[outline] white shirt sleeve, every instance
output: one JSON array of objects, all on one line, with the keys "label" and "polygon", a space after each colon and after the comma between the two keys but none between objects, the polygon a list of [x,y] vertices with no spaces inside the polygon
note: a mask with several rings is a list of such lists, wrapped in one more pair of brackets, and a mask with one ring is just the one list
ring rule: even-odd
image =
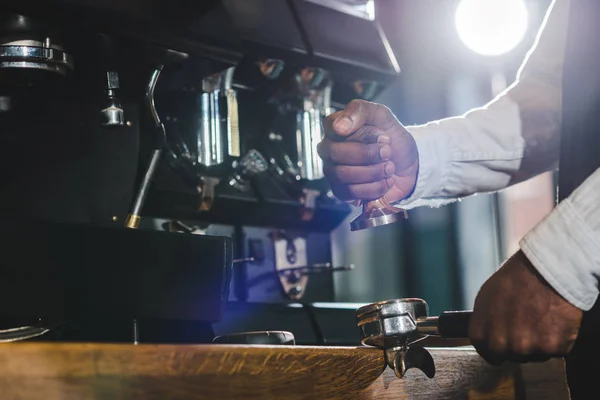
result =
[{"label": "white shirt sleeve", "polygon": [[504,188],[517,181],[525,150],[525,143],[522,133],[518,104],[507,95],[503,95],[484,108],[472,111],[467,116],[446,119],[421,126],[408,128],[416,142],[419,155],[419,171],[415,189],[409,198],[398,204],[408,209],[420,206],[429,206],[436,207],[475,193],[490,192]]},{"label": "white shirt sleeve", "polygon": [[522,239],[520,243],[521,249],[538,271],[551,286],[568,301],[575,306],[586,311],[593,306],[598,296],[598,280],[600,276],[600,207],[600,169],[596,171],[566,199],[561,202],[548,216]]},{"label": "white shirt sleeve", "polygon": [[[415,189],[410,197],[397,204],[407,209],[422,206],[436,207],[475,193],[495,191],[555,168],[558,162],[560,129],[562,73],[570,0],[553,0],[535,44],[520,69],[517,80],[510,88],[484,107],[471,111],[460,117],[444,119],[421,126],[407,128],[415,139],[419,153],[419,171]],[[600,170],[596,170],[569,198],[562,202],[520,242],[521,249],[539,272],[558,293],[573,305],[583,310],[589,310],[597,299],[600,274],[600,206]]]},{"label": "white shirt sleeve", "polygon": [[554,0],[547,13],[534,45],[527,55],[514,84],[485,106],[468,112],[463,116],[444,119],[419,126],[406,127],[416,140],[419,156],[419,171],[415,189],[409,198],[398,203],[408,209],[420,206],[439,206],[471,194],[496,191],[557,167],[560,141],[560,118],[562,110],[562,73],[568,18],[569,0]]}]

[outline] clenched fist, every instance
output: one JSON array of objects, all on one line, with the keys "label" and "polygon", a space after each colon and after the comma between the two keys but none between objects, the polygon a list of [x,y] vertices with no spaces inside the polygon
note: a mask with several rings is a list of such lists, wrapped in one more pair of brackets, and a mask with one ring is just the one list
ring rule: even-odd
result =
[{"label": "clenched fist", "polygon": [[583,312],[561,297],[538,273],[523,252],[519,251],[504,264],[482,287],[476,299],[469,329],[470,339],[481,356],[492,364],[499,364],[505,361],[521,362],[544,361],[550,358],[564,357],[569,354],[576,340],[582,319]]},{"label": "clenched fist", "polygon": [[324,173],[331,185],[334,195],[343,201],[372,200],[385,196],[388,201],[392,202],[404,199],[412,193],[416,182],[418,169],[418,154],[416,144],[413,138],[386,106],[359,100],[354,100],[343,110],[330,115],[324,121],[325,139],[318,145],[318,152],[324,163]]}]

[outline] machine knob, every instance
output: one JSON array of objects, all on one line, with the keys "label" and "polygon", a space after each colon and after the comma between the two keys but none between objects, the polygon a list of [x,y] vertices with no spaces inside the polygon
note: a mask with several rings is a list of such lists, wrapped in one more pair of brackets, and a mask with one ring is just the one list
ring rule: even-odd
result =
[{"label": "machine knob", "polygon": [[106,89],[108,97],[104,107],[101,111],[101,124],[105,127],[120,127],[125,125],[124,114],[123,108],[117,96],[117,92],[119,89],[119,74],[115,71],[107,71],[106,76]]},{"label": "machine knob", "polygon": [[124,114],[123,108],[119,102],[114,99],[109,99],[105,107],[101,111],[101,123],[103,127],[121,127],[125,125]]}]

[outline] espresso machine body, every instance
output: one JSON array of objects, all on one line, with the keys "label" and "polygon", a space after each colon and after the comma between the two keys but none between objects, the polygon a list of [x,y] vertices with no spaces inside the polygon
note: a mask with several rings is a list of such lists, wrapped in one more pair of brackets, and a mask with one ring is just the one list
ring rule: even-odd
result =
[{"label": "espresso machine body", "polygon": [[[77,243],[84,253],[69,252],[67,240],[60,241],[65,251],[88,260],[90,293],[104,293],[94,283],[123,280],[110,296],[95,296],[97,304],[87,298],[68,318],[81,319],[86,310],[97,309],[103,313],[90,311],[85,319],[100,321],[110,308],[119,308],[127,340],[130,331],[149,325],[157,332],[174,323],[200,323],[208,327],[199,342],[208,340],[211,323],[220,332],[249,330],[260,318],[243,318],[250,313],[267,316],[259,321],[265,329],[281,329],[282,315],[303,319],[289,326],[310,326],[304,308],[309,303],[331,303],[334,299],[333,273],[351,273],[353,266],[332,265],[330,234],[350,213],[350,207],[334,198],[324,178],[316,147],[322,136],[321,119],[356,97],[371,100],[399,75],[399,65],[375,17],[372,0],[266,0],[146,1],[54,0],[44,2],[0,0],[0,115],[21,139],[7,149],[7,165],[26,164],[22,169],[5,168],[8,196],[2,211],[19,210],[19,216],[44,221],[46,232],[76,231],[96,244]],[[99,268],[86,251],[99,252],[104,245],[115,262],[101,280]],[[126,288],[137,284],[153,288],[156,297],[140,303]],[[186,291],[177,294],[174,288],[187,276],[191,304],[203,304],[207,307],[183,306]],[[148,262],[156,272],[152,281],[143,271]],[[84,278],[70,266],[60,273]],[[19,318],[11,308],[0,314]],[[70,290],[71,302],[83,291]],[[317,342],[312,331],[303,342]],[[154,249],[145,253],[141,238]],[[166,279],[169,270],[183,275]],[[192,259],[203,272],[195,275]]]}]

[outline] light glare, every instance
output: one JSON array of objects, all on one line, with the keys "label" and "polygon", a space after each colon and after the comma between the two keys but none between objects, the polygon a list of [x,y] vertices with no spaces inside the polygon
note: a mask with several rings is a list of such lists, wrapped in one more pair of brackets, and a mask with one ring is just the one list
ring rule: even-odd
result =
[{"label": "light glare", "polygon": [[513,50],[523,39],[527,29],[528,21],[528,12],[524,0],[461,0],[457,8],[455,16],[455,25],[460,38],[468,48],[479,54],[489,56],[497,56]]}]

